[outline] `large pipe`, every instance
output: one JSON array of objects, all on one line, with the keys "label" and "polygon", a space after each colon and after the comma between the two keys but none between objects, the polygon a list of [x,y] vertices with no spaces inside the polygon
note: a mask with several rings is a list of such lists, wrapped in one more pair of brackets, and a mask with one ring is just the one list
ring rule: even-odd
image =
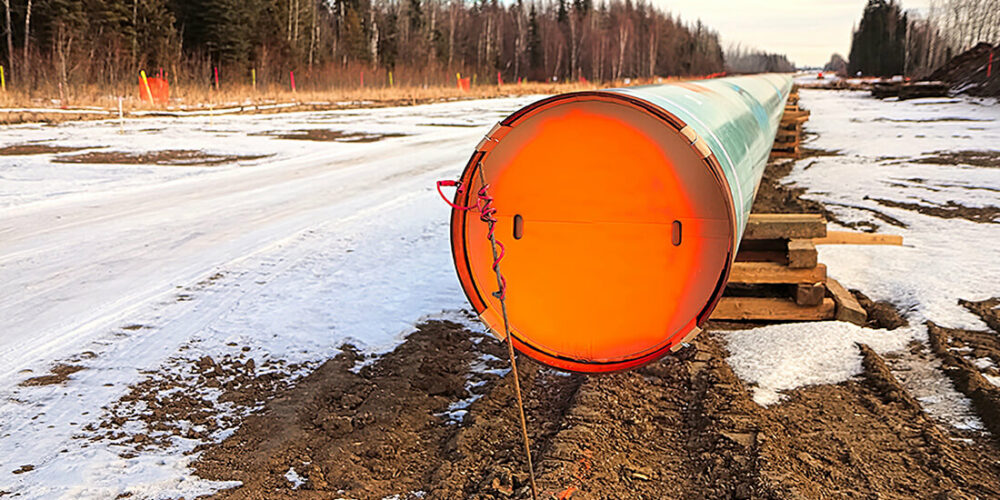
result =
[{"label": "large pipe", "polygon": [[[562,369],[584,372],[605,372],[631,368],[657,359],[699,332],[723,293],[792,83],[785,75],[761,75],[565,94],[538,101],[506,117],[480,142],[465,169],[454,202],[460,206],[475,205],[482,175],[497,209],[496,236],[507,247],[500,268],[507,282],[506,304],[515,348],[539,361]],[[466,296],[485,323],[503,339],[504,331],[486,226],[473,211],[454,209],[451,236],[455,266]]]}]

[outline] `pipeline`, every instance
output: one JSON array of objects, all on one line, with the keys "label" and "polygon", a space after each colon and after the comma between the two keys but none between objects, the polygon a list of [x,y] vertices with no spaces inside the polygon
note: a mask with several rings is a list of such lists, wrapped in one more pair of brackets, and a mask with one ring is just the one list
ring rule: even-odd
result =
[{"label": "pipeline", "polygon": [[494,333],[503,340],[505,330],[495,286],[494,261],[487,227],[471,210],[483,185],[489,186],[494,235],[507,247],[502,263],[511,342],[517,350],[541,362],[565,370],[593,373],[634,368],[663,356],[698,333],[723,293],[791,86],[791,78],[784,75],[758,75],[557,95],[528,105],[497,124],[477,146],[460,179],[451,214],[451,242],[458,278],[472,306]]}]

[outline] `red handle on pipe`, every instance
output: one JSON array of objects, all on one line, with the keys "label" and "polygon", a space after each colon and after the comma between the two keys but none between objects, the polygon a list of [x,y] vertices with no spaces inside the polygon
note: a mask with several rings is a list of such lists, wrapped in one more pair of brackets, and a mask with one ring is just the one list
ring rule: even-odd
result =
[{"label": "red handle on pipe", "polygon": [[450,180],[441,180],[436,182],[437,191],[443,200],[454,209],[461,210],[470,210],[476,208],[476,204],[465,206],[458,205],[452,202],[442,191],[442,187],[457,187],[456,195],[463,192],[461,185],[458,181]]}]

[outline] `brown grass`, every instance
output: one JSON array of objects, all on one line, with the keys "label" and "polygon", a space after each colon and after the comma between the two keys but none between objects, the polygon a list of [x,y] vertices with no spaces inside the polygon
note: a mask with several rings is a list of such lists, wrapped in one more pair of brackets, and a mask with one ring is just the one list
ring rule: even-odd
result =
[{"label": "brown grass", "polygon": [[[73,86],[69,89],[38,87],[26,91],[9,86],[7,92],[0,92],[0,124],[31,122],[57,122],[92,119],[105,119],[117,116],[119,97],[121,95],[123,112],[127,115],[136,111],[155,111],[210,110],[242,108],[242,112],[257,113],[411,105],[442,101],[528,95],[546,95],[577,91],[674,81],[679,80],[674,78],[657,78],[652,80],[633,80],[627,84],[623,82],[586,83],[580,82],[540,82],[506,83],[502,85],[474,85],[467,93],[453,85],[398,85],[390,87],[384,84],[362,87],[338,87],[293,91],[278,85],[269,85],[256,90],[250,85],[225,85],[217,91],[205,85],[182,84],[172,86],[169,105],[151,104],[140,97],[137,86],[119,86],[115,88],[89,84]],[[254,109],[271,104],[282,104],[288,106],[271,109]],[[33,111],[21,111],[26,107]]]},{"label": "brown grass", "polygon": [[[126,116],[137,111],[160,111],[164,112],[235,109],[242,113],[276,113],[283,112],[413,105],[452,100],[558,93],[597,88],[591,85],[556,83],[550,84],[526,83],[497,86],[474,86],[468,93],[451,86],[424,87],[420,86],[376,87],[337,89],[292,92],[288,90],[255,91],[251,86],[228,88],[215,91],[202,86],[174,88],[168,105],[155,105],[143,100],[135,92],[122,97],[122,111]],[[114,118],[118,116],[118,97],[95,86],[84,86],[65,93],[63,99],[37,96],[42,95],[59,96],[58,92],[46,92],[36,89],[29,93],[9,89],[6,93],[0,91],[0,124],[43,122],[51,123]],[[266,107],[275,104],[283,105],[279,107]]]},{"label": "brown grass", "polygon": [[[293,92],[287,89],[277,90],[272,84],[267,91],[256,91],[250,86],[225,86],[218,92],[205,86],[183,86],[171,88],[170,104],[166,106],[153,105],[141,99],[135,89],[126,92],[123,98],[124,111],[147,110],[195,109],[212,107],[217,108],[233,106],[260,105],[272,103],[350,103],[366,101],[376,105],[380,103],[401,104],[453,99],[471,99],[513,95],[548,94],[598,88],[590,84],[568,83],[522,83],[524,84],[487,85],[473,86],[467,93],[453,86],[385,86],[357,88],[334,88],[326,90],[309,90]],[[32,89],[31,93],[10,88],[6,93],[0,92],[0,108],[97,108],[117,112],[118,94],[105,88],[91,85],[83,85],[61,94],[57,91],[48,91],[44,89]]]}]

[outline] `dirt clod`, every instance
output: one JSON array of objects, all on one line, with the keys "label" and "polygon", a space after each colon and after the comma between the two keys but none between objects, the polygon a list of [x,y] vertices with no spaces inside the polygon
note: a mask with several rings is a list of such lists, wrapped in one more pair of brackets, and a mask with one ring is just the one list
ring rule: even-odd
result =
[{"label": "dirt clod", "polygon": [[860,291],[856,290],[850,290],[867,314],[867,322],[865,326],[871,328],[893,330],[897,328],[903,327],[909,324],[906,319],[893,304],[887,301],[873,301]]},{"label": "dirt clod", "polygon": [[43,386],[48,385],[63,384],[69,380],[69,376],[86,368],[82,366],[59,363],[53,366],[48,374],[34,377],[22,381],[19,385],[24,387],[31,386]]},{"label": "dirt clod", "polygon": [[247,409],[255,407],[287,387],[291,382],[290,374],[300,367],[279,361],[264,361],[259,372],[253,359],[242,361],[231,354],[218,359],[206,356],[186,365],[187,369],[165,376],[155,374],[131,386],[127,394],[106,407],[98,423],[86,425],[77,437],[82,439],[111,441],[123,447],[122,457],[134,456],[146,447],[165,448],[173,446],[175,437],[209,442],[220,433],[237,426],[245,415],[246,410],[226,411],[223,406]]},{"label": "dirt clod", "polygon": [[14,474],[22,474],[34,470],[34,465],[30,464],[26,464],[21,466],[17,469],[11,472]]}]

